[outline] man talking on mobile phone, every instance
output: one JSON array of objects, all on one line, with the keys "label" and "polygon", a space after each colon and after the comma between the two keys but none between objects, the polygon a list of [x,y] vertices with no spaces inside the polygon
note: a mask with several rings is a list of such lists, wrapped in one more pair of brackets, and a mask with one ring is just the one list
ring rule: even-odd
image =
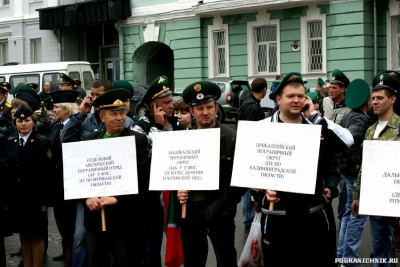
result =
[{"label": "man talking on mobile phone", "polygon": [[[267,190],[264,194],[261,222],[264,266],[284,266],[292,263],[294,259],[302,259],[312,251],[313,258],[307,260],[309,264],[315,263],[319,266],[336,266],[335,262],[336,252],[335,241],[331,237],[331,229],[336,227],[331,224],[333,213],[329,202],[332,195],[338,188],[327,186],[327,166],[329,162],[328,153],[333,149],[346,149],[353,144],[353,137],[348,130],[320,116],[318,111],[314,110],[314,106],[310,98],[306,96],[303,79],[300,73],[293,72],[286,75],[276,88],[274,95],[279,105],[279,109],[270,117],[265,119],[264,122],[279,123],[306,124],[313,128],[313,124],[321,125],[321,133],[315,191],[313,195]],[[296,248],[293,254],[288,259],[286,249],[288,244]],[[296,135],[295,131],[288,134],[286,138]],[[270,202],[274,203],[274,210],[269,209]],[[304,162],[307,163],[307,155],[304,155]],[[302,177],[298,177],[298,183],[302,182]]]}]

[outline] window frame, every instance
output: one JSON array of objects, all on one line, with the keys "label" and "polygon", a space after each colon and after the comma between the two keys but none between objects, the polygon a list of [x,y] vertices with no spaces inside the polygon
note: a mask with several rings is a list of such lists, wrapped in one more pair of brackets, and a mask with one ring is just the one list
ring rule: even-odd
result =
[{"label": "window frame", "polygon": [[[326,43],[327,45],[326,38],[326,15],[320,13],[320,9],[315,5],[312,5],[308,8],[306,17],[300,17],[301,39],[301,44],[300,48],[301,54],[301,71],[303,78],[308,79],[317,79],[323,76],[323,77],[327,76],[327,60]],[[309,42],[308,35],[308,23],[314,21],[321,21],[322,33],[322,70],[316,71],[308,71],[309,58],[308,53],[309,49],[308,42]]]},{"label": "window frame", "polygon": [[[280,19],[270,20],[270,13],[267,13],[267,10],[262,10],[256,14],[256,21],[247,23],[247,27],[248,59],[248,77],[251,78],[263,77],[268,80],[275,79],[276,75],[280,74],[281,68],[280,35]],[[257,72],[258,65],[257,63],[258,59],[258,55],[256,53],[256,42],[255,29],[264,26],[276,26],[277,34],[276,38],[277,48],[277,61],[276,72]]]},{"label": "window frame", "polygon": [[[208,28],[208,74],[209,78],[225,78],[229,77],[229,71],[230,67],[229,60],[229,36],[228,25],[222,23],[222,18],[219,16],[215,16],[213,20],[213,25],[209,25]],[[216,32],[217,31],[224,31],[225,33],[225,61],[226,69],[225,74],[217,75],[215,73],[214,56],[213,58],[214,52],[214,32]]]},{"label": "window frame", "polygon": [[[30,50],[31,63],[41,63],[43,62],[42,43],[42,39],[40,38],[32,38],[34,39],[30,39],[30,45],[31,52]],[[40,51],[36,51],[39,47]]]},{"label": "window frame", "polygon": [[[400,70],[400,57],[399,59],[398,66],[397,68],[393,68],[392,52],[394,41],[393,39],[392,41],[392,19],[395,17],[399,17],[400,15],[400,2],[399,2],[395,0],[390,0],[388,5],[388,9],[386,17],[387,33],[386,31],[387,41],[387,57],[386,55],[387,62],[387,69],[392,70]],[[398,51],[399,53],[400,51],[400,47]]]},{"label": "window frame", "polygon": [[[9,52],[8,52],[9,50],[8,41],[0,41],[0,66],[1,66],[9,62],[9,56],[8,58]],[[3,58],[3,53],[4,53],[3,49],[3,45],[5,45],[6,49],[5,54],[5,58]]]}]

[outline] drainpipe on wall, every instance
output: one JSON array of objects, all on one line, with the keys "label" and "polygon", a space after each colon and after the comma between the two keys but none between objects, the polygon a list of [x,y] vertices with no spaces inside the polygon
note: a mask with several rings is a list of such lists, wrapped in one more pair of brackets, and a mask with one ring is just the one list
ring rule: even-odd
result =
[{"label": "drainpipe on wall", "polygon": [[374,17],[373,21],[374,25],[374,45],[374,78],[377,74],[377,11],[376,0],[374,0],[373,5],[374,5],[373,10]]},{"label": "drainpipe on wall", "polygon": [[119,34],[118,33],[119,41],[119,51],[120,75],[120,80],[125,80],[124,75],[124,58],[123,41],[123,28],[122,30],[118,22],[115,22],[115,27],[117,30]]}]

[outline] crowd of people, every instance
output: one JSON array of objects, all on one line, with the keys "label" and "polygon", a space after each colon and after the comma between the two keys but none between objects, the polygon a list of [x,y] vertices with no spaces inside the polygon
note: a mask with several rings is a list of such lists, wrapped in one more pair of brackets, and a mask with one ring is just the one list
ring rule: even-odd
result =
[{"label": "crowd of people", "polygon": [[[337,259],[358,259],[357,251],[366,221],[370,217],[373,257],[388,259],[392,257],[400,222],[395,218],[360,215],[358,211],[361,182],[362,150],[363,140],[398,140],[400,120],[396,99],[400,85],[400,74],[393,71],[382,72],[372,80],[372,92],[367,81],[361,79],[349,80],[341,70],[333,70],[329,88],[322,79],[318,79],[316,91],[307,93],[301,73],[293,72],[284,75],[269,96],[278,104],[267,117],[259,102],[267,95],[267,80],[256,78],[251,85],[252,93],[240,103],[238,120],[315,125],[320,125],[321,129],[315,190],[314,194],[303,194],[271,190],[263,188],[243,188],[230,186],[236,145],[236,131],[219,123],[216,117],[219,107],[216,101],[221,97],[221,90],[214,82],[200,81],[189,84],[182,93],[182,98],[174,104],[168,76],[159,76],[152,83],[141,101],[148,109],[142,118],[132,114],[129,107],[134,88],[129,82],[121,80],[112,82],[106,79],[98,79],[93,82],[89,95],[79,89],[80,81],[72,79],[65,74],[60,74],[59,90],[51,91],[47,81],[39,93],[35,84],[20,85],[14,88],[12,103],[6,102],[12,86],[6,82],[0,83],[0,169],[3,179],[1,190],[0,228],[3,236],[19,233],[22,257],[21,267],[40,267],[47,249],[47,209],[52,206],[56,223],[62,239],[63,253],[52,260],[63,260],[65,266],[83,267],[138,266],[161,267],[161,247],[168,215],[166,211],[172,205],[175,211],[182,249],[182,262],[177,263],[189,267],[206,266],[208,250],[207,235],[213,245],[218,267],[236,267],[238,257],[235,247],[235,220],[237,206],[242,200],[244,207],[245,227],[250,227],[255,212],[261,212],[262,246],[264,266],[285,266],[312,253],[312,261],[320,266],[336,266]],[[138,194],[64,200],[64,163],[71,159],[63,158],[62,144],[73,142],[120,137],[135,136]],[[219,190],[182,190],[166,192],[149,190],[150,169],[154,136],[157,132],[201,129],[220,128]],[[339,196],[338,214],[340,222],[339,234],[336,229],[332,200]],[[4,239],[0,244],[0,266],[6,266]],[[107,232],[102,230],[102,212],[106,213]],[[30,171],[41,165],[40,175],[33,176]],[[295,247],[290,253],[292,257],[287,257],[288,247]],[[187,215],[181,218],[182,208]]]}]

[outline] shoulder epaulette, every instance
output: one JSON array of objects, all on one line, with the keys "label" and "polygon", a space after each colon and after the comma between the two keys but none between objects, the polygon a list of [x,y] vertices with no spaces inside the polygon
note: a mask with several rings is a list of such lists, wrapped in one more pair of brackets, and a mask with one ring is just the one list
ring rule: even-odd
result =
[{"label": "shoulder epaulette", "polygon": [[8,102],[6,102],[5,105],[6,106],[10,108],[11,107],[13,106]]}]

